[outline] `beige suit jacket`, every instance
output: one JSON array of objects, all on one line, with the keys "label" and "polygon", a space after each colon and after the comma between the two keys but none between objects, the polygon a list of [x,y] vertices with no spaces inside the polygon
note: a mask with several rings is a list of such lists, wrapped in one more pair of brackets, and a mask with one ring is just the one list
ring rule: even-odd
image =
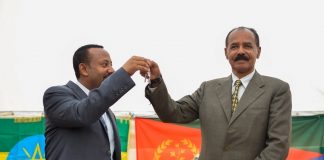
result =
[{"label": "beige suit jacket", "polygon": [[275,78],[260,75],[256,72],[248,85],[239,102],[236,110],[231,116],[231,108],[232,80],[231,76],[204,82],[201,85],[193,94],[184,97],[177,101],[175,101],[171,98],[163,81],[153,92],[146,88],[146,97],[149,99],[160,119],[165,122],[182,123],[187,123],[200,118],[201,131],[202,133],[202,142],[200,156],[199,160],[257,160],[261,159],[266,160],[283,160],[288,156],[291,128],[291,110],[292,106],[290,89],[287,83]]}]

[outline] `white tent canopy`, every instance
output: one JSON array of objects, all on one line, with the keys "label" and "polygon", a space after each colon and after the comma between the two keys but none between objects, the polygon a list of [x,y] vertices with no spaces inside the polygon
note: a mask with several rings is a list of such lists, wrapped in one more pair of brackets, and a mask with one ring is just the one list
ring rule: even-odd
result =
[{"label": "white tent canopy", "polygon": [[[116,70],[132,55],[139,55],[155,60],[160,66],[170,93],[175,100],[195,91],[203,81],[230,75],[230,67],[224,55],[225,37],[230,29],[240,26],[254,27],[260,35],[262,50],[261,56],[256,65],[257,71],[263,74],[280,78],[290,84],[293,97],[293,111],[324,111],[324,84],[323,61],[324,55],[322,51],[324,32],[322,1],[259,1],[255,0],[239,1],[221,1],[203,0],[199,1],[177,0],[152,1],[146,0],[131,0],[117,1],[109,0],[69,1],[57,0],[53,1],[31,0],[0,0],[0,49],[1,59],[0,68],[2,76],[0,82],[0,111],[43,111],[42,96],[47,87],[54,85],[63,85],[69,80],[75,80],[72,64],[72,56],[75,50],[82,45],[90,43],[102,44],[111,55]],[[144,97],[145,80],[136,73],[133,78],[137,85],[111,108],[116,111],[144,112],[153,110],[149,103]]]}]

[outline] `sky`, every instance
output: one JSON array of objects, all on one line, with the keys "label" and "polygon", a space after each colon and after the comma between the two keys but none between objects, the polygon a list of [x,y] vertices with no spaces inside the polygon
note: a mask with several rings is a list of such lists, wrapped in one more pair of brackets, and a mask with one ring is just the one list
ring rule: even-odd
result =
[{"label": "sky", "polygon": [[[44,91],[50,86],[66,84],[69,80],[76,81],[72,65],[72,57],[75,50],[81,46],[89,43],[103,45],[110,54],[115,70],[119,68],[133,55],[141,56],[154,60],[159,64],[162,74],[171,96],[175,100],[192,93],[205,81],[230,75],[231,71],[230,66],[224,55],[225,37],[231,29],[240,26],[245,26],[255,28],[259,34],[262,50],[261,55],[256,64],[256,70],[261,74],[276,77],[289,83],[291,88],[293,104],[293,111],[324,111],[324,95],[323,48],[324,27],[322,2],[311,0],[274,0],[270,1],[250,0],[241,1],[237,0],[195,0],[124,0],[120,1],[106,0],[13,0],[0,0],[0,52],[1,56],[0,71],[2,75],[0,79],[0,111],[43,111],[42,99]],[[112,106],[113,111],[154,111],[149,102],[144,96],[144,88],[147,84],[138,72],[131,76],[137,85]]]}]

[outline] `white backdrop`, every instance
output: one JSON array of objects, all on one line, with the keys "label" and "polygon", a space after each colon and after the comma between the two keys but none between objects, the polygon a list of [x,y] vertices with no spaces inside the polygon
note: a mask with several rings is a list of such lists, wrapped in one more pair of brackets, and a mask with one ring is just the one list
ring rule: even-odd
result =
[{"label": "white backdrop", "polygon": [[[261,56],[256,65],[257,70],[262,74],[278,77],[290,84],[293,97],[293,111],[324,111],[324,92],[323,51],[324,23],[323,18],[324,12],[321,1],[289,0],[273,0],[269,1],[251,0],[225,0],[221,1],[211,0],[165,0],[161,1],[151,0],[91,0],[87,1],[77,0],[0,0],[0,52],[1,56],[0,71],[0,111],[43,111],[42,96],[47,87],[54,85],[63,85],[69,80],[75,80],[72,64],[72,56],[75,50],[82,45],[90,43],[102,44],[110,54],[116,71],[131,55],[139,55],[155,60],[159,64],[170,93],[175,100],[195,91],[203,81],[230,75],[230,66],[224,55],[225,37],[230,29],[240,26],[254,27],[260,35],[262,50]],[[138,73],[133,76],[136,86],[111,108],[115,111],[152,111],[152,108],[144,97],[144,88],[145,84],[143,79]]]}]

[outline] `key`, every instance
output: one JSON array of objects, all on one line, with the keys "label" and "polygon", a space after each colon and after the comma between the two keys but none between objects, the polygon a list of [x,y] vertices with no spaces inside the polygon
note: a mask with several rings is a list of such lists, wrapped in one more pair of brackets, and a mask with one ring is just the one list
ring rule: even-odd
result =
[{"label": "key", "polygon": [[149,77],[150,73],[150,69],[145,75],[144,83],[145,82],[151,83],[150,82],[150,75]]}]

